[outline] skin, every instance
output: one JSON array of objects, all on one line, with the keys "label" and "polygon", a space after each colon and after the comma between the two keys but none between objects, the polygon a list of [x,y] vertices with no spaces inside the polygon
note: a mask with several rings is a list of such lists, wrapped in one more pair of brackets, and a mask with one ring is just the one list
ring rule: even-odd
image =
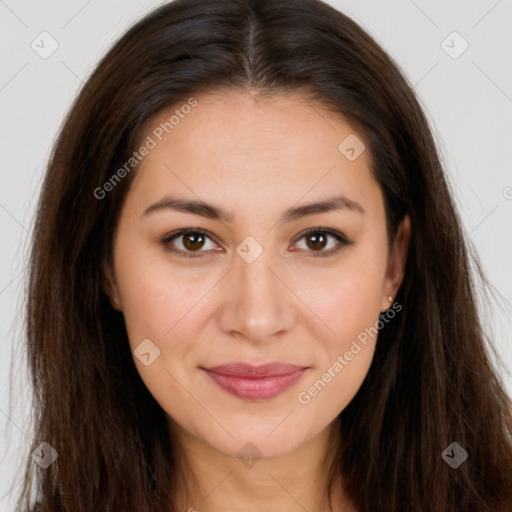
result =
[{"label": "skin", "polygon": [[[114,240],[114,268],[105,270],[106,286],[114,308],[123,312],[132,351],[148,338],[161,352],[148,367],[134,356],[134,361],[144,383],[166,413],[171,437],[182,448],[190,473],[198,483],[181,493],[182,509],[204,511],[239,510],[325,511],[326,470],[337,439],[337,416],[353,398],[368,372],[376,342],[372,336],[352,360],[307,404],[299,403],[297,394],[308,390],[351,346],[361,332],[377,323],[380,313],[391,307],[388,297],[394,298],[402,281],[411,227],[407,216],[389,246],[382,192],[370,170],[371,156],[368,149],[351,162],[337,148],[349,134],[357,133],[349,123],[297,94],[260,100],[253,91],[235,93],[219,92],[195,96],[199,104],[142,160],[123,207]],[[277,397],[256,402],[240,399],[222,390],[199,368],[237,361],[259,364],[275,361],[310,367],[298,382]],[[143,216],[145,210],[168,194],[217,204],[234,216],[229,222],[165,208]],[[277,221],[285,210],[341,194],[360,205],[364,213],[348,209],[319,213],[284,223]],[[210,234],[195,248],[182,235],[167,245],[197,255],[194,259],[172,254],[159,240],[182,228],[201,228]],[[313,258],[313,253],[326,252],[340,244],[330,235],[322,242],[303,235],[304,230],[321,226],[340,232],[353,243],[328,256]],[[255,239],[264,252],[249,264],[235,250],[249,236]],[[236,453],[250,441],[262,456],[251,468],[242,462]],[[333,495],[338,510],[353,511],[340,486]],[[153,118],[144,137],[175,111],[175,106]]]}]

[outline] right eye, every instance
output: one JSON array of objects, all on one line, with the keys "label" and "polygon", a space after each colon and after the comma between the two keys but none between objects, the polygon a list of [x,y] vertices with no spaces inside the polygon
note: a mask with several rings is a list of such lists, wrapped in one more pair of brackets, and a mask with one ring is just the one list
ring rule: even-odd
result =
[{"label": "right eye", "polygon": [[[206,252],[201,250],[204,246],[207,239],[214,243],[206,231],[199,229],[183,229],[165,236],[159,241],[167,250],[181,257],[191,258],[200,257],[202,256],[199,254],[193,254],[195,253]],[[173,241],[179,240],[178,245]],[[209,249],[212,250],[219,251],[217,249],[211,248]]]}]

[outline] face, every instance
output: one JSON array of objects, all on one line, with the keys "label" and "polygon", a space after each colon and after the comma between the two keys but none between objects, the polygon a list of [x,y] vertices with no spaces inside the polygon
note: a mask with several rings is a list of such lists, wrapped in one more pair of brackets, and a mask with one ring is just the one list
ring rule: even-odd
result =
[{"label": "face", "polygon": [[156,143],[141,162],[123,206],[114,241],[114,266],[106,272],[108,291],[113,305],[123,313],[136,366],[145,384],[178,432],[233,457],[249,442],[265,457],[275,457],[294,451],[326,431],[356,393],[367,374],[375,348],[375,328],[380,312],[392,307],[388,296],[394,297],[401,283],[409,230],[408,217],[401,226],[396,239],[388,244],[382,191],[370,171],[371,157],[360,134],[348,123],[298,95],[259,100],[251,93],[213,93],[195,97],[197,104],[159,139],[154,132],[174,114],[175,106],[152,119],[143,141],[149,136]]}]

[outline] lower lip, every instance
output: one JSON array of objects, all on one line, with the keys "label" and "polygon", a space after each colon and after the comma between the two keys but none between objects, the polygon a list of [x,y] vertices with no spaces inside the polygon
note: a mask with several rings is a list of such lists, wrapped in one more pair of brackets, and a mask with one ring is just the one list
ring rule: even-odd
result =
[{"label": "lower lip", "polygon": [[208,376],[221,388],[231,394],[239,398],[247,400],[265,400],[273,398],[279,395],[292,386],[305,372],[307,368],[303,368],[289,374],[256,378],[238,377],[216,373],[203,369]]}]

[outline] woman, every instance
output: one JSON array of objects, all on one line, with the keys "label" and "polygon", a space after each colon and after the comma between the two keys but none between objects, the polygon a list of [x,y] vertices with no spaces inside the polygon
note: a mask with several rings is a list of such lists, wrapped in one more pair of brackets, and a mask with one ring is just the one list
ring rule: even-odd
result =
[{"label": "woman", "polygon": [[131,28],[106,55],[82,89],[63,126],[47,169],[34,233],[27,313],[28,350],[36,396],[36,434],[18,507],[27,509],[31,486],[36,485],[41,511],[298,510],[319,511],[512,511],[512,406],[491,364],[477,312],[467,247],[429,127],[415,96],[396,65],[367,33],[340,12],[317,0],[270,1],[252,0],[176,0],[159,8]]}]

